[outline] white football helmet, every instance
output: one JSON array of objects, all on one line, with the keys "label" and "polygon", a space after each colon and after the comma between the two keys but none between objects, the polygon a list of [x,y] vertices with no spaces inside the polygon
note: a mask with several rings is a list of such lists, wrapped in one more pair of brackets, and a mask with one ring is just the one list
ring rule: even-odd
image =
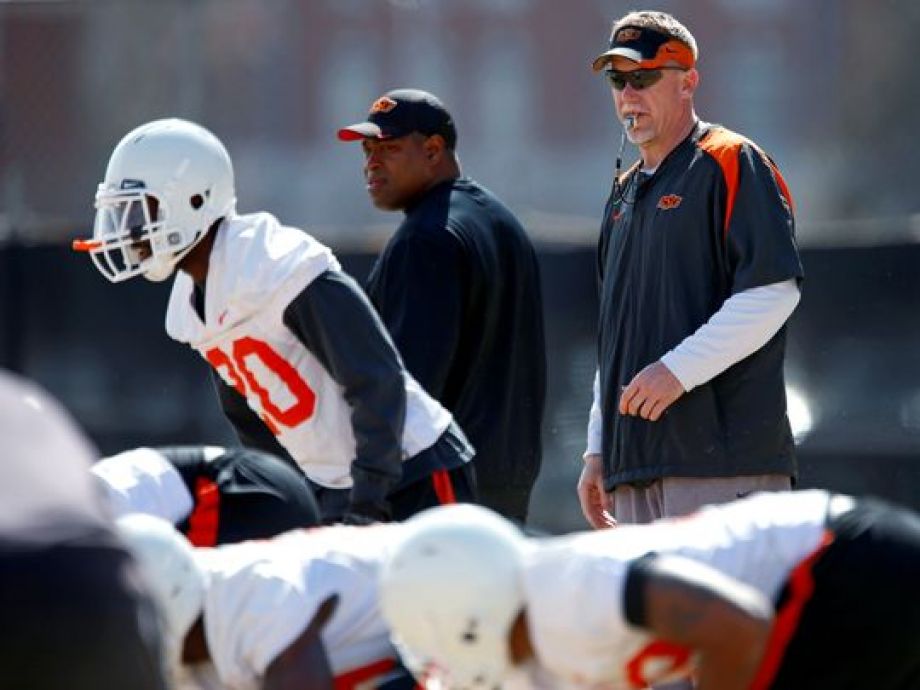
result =
[{"label": "white football helmet", "polygon": [[382,568],[380,582],[380,606],[404,662],[426,688],[476,689],[489,690],[500,685],[512,669],[508,637],[513,623],[524,606],[522,571],[528,541],[515,526],[486,508],[468,504],[460,504],[429,509],[406,521],[406,532],[388,556]]},{"label": "white football helmet", "polygon": [[206,585],[206,575],[196,562],[193,548],[186,538],[167,521],[148,514],[133,513],[119,518],[116,522],[120,536],[140,566],[141,574],[148,586],[158,609],[164,626],[165,646],[169,660],[174,666],[179,663],[184,639],[203,609]]},{"label": "white football helmet", "polygon": [[164,119],[145,124],[128,133],[116,146],[109,160],[104,181],[99,185],[95,200],[97,210],[92,239],[74,241],[74,249],[89,252],[97,268],[112,282],[119,282],[140,274],[150,280],[159,282],[171,276],[176,265],[205,235],[215,221],[234,212],[236,202],[232,162],[225,148],[215,135],[199,125],[180,119]]}]

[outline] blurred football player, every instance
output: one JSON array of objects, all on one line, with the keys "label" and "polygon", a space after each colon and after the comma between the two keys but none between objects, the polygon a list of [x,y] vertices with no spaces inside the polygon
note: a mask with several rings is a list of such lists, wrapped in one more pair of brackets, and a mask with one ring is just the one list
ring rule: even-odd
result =
[{"label": "blurred football player", "polygon": [[0,611],[0,688],[40,690],[97,690],[101,688],[130,688],[138,690],[166,690],[156,613],[136,564],[115,535],[115,528],[87,471],[97,452],[58,402],[33,383],[0,370]]},{"label": "blurred football player", "polygon": [[428,511],[406,522],[406,534],[394,548],[383,568],[380,587],[381,607],[408,665],[429,687],[490,688],[505,682],[511,687],[640,688],[694,677],[699,690],[839,688],[897,690],[920,687],[920,515],[879,502],[812,490],[788,493],[766,493],[722,506],[708,506],[690,517],[530,542],[501,517],[477,506],[452,506]]},{"label": "blurred football player", "polygon": [[182,119],[153,120],[127,134],[115,148],[96,196],[97,213],[92,239],[75,241],[74,248],[89,252],[97,268],[113,283],[140,275],[161,282],[176,272],[166,316],[166,330],[171,337],[196,349],[212,366],[222,408],[244,445],[292,458],[312,481],[324,519],[360,523],[404,517],[426,507],[475,497],[475,482],[471,468],[472,448],[447,410],[425,393],[406,371],[388,334],[360,287],[342,269],[330,250],[302,230],[282,225],[271,213],[237,214],[232,162],[222,143],[208,130]]},{"label": "blurred football player", "polygon": [[209,446],[180,446],[160,448],[138,448],[105,458],[93,465],[92,471],[104,489],[115,517],[135,512],[154,515],[170,521],[197,547],[271,537],[291,529],[314,526],[320,523],[319,511],[312,491],[303,473],[287,462],[270,454],[250,449]]},{"label": "blurred football player", "polygon": [[142,565],[143,573],[154,591],[167,629],[166,647],[173,678],[181,687],[245,689],[249,688],[339,690],[412,688],[414,680],[400,665],[378,606],[377,587],[379,564],[401,525],[385,524],[364,527],[338,526],[288,532],[270,540],[196,549],[167,522],[149,515],[131,514],[118,519],[119,531]]}]

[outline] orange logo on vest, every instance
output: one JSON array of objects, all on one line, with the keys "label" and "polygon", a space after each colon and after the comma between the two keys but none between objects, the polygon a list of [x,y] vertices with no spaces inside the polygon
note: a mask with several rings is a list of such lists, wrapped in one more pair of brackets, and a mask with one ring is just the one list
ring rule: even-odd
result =
[{"label": "orange logo on vest", "polygon": [[669,194],[661,197],[658,202],[657,207],[663,210],[671,210],[676,208],[682,203],[682,197],[674,194]]}]

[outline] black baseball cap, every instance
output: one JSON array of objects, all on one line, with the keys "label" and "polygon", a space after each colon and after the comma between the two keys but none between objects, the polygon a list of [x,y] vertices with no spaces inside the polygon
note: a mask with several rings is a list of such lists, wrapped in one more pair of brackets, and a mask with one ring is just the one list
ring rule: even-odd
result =
[{"label": "black baseball cap", "polygon": [[388,92],[376,100],[372,104],[366,121],[346,126],[338,131],[338,138],[342,141],[355,141],[367,138],[385,139],[401,137],[416,132],[429,136],[437,134],[443,137],[447,146],[451,150],[455,148],[457,137],[456,129],[452,117],[440,100],[430,93],[415,89],[399,89]]},{"label": "black baseball cap", "polygon": [[688,70],[695,66],[695,58],[689,46],[673,36],[651,28],[628,25],[620,28],[611,36],[608,50],[596,57],[592,63],[593,71],[599,71],[607,66],[615,56],[621,56],[636,63],[639,69],[655,69],[674,62]]}]

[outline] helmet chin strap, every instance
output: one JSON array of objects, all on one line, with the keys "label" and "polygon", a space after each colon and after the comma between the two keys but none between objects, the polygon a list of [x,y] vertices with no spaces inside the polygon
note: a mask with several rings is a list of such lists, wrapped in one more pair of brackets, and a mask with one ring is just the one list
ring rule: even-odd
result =
[{"label": "helmet chin strap", "polygon": [[152,282],[163,282],[173,275],[177,266],[208,234],[209,228],[201,232],[191,244],[179,251],[167,256],[159,256],[151,257],[149,263],[150,267],[142,273],[143,277]]},{"label": "helmet chin strap", "polygon": [[151,261],[151,268],[143,273],[144,277],[152,282],[162,282],[168,279],[175,271],[177,265],[184,258],[204,239],[215,224],[236,215],[236,197],[234,196],[228,202],[225,207],[213,216],[214,220],[197,236],[193,242],[183,249],[167,257],[154,257]]},{"label": "helmet chin strap", "polygon": [[[179,255],[167,259],[163,257],[152,258],[149,263],[150,267],[146,270],[142,274],[145,279],[157,283],[165,281],[175,272],[176,266],[181,259]],[[181,252],[183,254],[188,252]]]}]

